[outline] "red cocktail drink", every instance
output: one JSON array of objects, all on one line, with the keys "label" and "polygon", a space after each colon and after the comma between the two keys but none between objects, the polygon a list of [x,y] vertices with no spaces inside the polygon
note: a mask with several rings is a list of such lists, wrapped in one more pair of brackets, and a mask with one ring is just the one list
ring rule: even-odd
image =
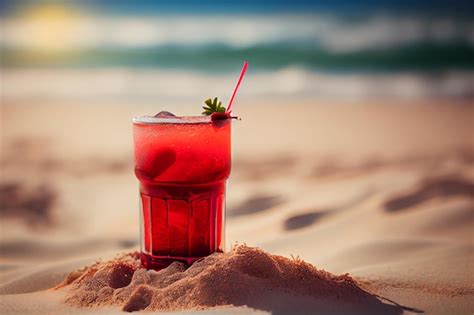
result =
[{"label": "red cocktail drink", "polygon": [[209,116],[191,117],[173,117],[159,118],[146,116],[134,118],[135,173],[140,182],[141,228],[141,261],[146,268],[160,269],[177,260],[189,264],[207,255],[224,250],[225,198],[225,185],[231,169],[231,153],[230,149],[231,119],[212,121]]}]

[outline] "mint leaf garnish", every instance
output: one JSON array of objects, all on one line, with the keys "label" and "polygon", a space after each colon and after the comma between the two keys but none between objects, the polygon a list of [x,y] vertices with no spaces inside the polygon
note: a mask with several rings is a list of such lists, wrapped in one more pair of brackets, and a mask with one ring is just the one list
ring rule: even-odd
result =
[{"label": "mint leaf garnish", "polygon": [[211,115],[214,113],[225,113],[226,111],[226,109],[223,105],[222,107],[222,102],[218,101],[218,99],[216,96],[212,101],[210,98],[206,100],[205,101],[206,106],[201,107],[205,110],[202,113],[202,114],[207,115]]}]

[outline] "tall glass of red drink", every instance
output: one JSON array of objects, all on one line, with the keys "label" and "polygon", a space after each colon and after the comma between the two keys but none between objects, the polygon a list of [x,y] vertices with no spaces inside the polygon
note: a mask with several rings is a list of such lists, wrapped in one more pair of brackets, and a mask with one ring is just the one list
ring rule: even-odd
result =
[{"label": "tall glass of red drink", "polygon": [[180,261],[189,265],[198,259],[215,252],[223,251],[225,243],[224,235],[225,215],[225,186],[231,167],[231,119],[212,121],[209,116],[189,117],[171,117],[161,118],[144,116],[134,118],[135,173],[140,183],[141,262],[145,267],[153,269],[164,268],[174,261]]}]

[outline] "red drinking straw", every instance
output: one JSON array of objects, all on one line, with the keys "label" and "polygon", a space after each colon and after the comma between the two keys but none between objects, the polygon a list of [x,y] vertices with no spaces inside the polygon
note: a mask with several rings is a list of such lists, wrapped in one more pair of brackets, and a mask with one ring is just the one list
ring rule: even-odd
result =
[{"label": "red drinking straw", "polygon": [[240,76],[236,85],[229,103],[227,107],[226,113],[230,114],[231,112],[231,107],[239,87],[244,76],[248,66],[248,62],[244,60],[244,64],[242,68]]}]

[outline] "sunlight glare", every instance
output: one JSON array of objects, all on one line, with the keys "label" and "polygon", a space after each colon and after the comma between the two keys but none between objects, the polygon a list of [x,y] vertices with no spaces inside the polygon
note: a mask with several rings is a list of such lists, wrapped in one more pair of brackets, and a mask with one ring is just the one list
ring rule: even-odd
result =
[{"label": "sunlight glare", "polygon": [[69,50],[76,40],[75,37],[79,24],[80,16],[73,10],[63,6],[55,5],[43,5],[38,7],[34,7],[29,9],[21,15],[21,19],[24,21],[22,34],[27,37],[27,41],[31,48],[43,51],[60,51]]}]

